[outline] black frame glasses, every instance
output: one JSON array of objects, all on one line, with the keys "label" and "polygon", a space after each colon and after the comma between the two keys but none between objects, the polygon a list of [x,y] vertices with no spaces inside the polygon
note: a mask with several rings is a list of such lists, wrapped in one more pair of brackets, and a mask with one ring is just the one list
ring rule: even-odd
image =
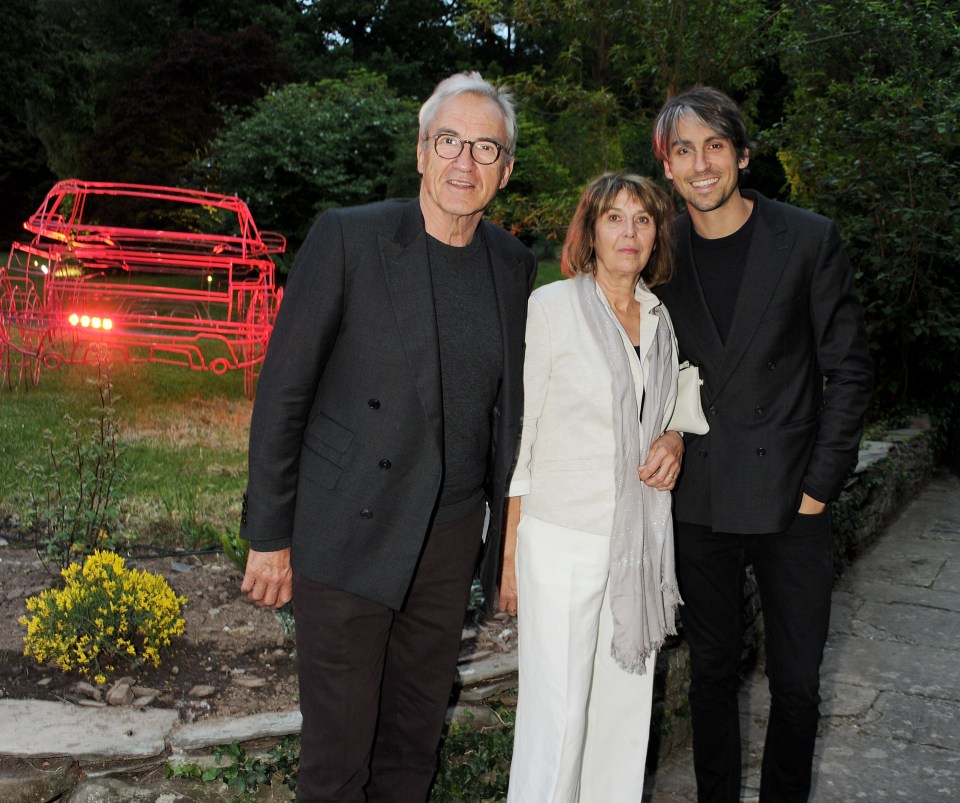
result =
[{"label": "black frame glasses", "polygon": [[502,152],[506,151],[506,147],[491,139],[467,140],[449,133],[441,133],[426,137],[424,141],[430,139],[434,140],[434,150],[441,159],[453,160],[460,156],[465,145],[469,145],[471,158],[478,164],[485,165],[495,164],[499,159]]}]

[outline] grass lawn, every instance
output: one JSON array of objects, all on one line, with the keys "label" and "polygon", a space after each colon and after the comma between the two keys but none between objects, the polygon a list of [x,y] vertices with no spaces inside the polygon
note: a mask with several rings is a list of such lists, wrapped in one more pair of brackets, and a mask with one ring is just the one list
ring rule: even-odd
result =
[{"label": "grass lawn", "polygon": [[[175,366],[116,363],[110,369],[123,450],[119,466],[126,477],[121,508],[121,536],[133,542],[195,548],[215,543],[222,532],[234,532],[238,526],[242,492],[246,484],[246,450],[252,404],[244,397],[242,372],[230,372],[220,377]],[[59,443],[68,443],[74,430],[64,419],[65,413],[79,421],[95,414],[99,399],[94,366],[64,366],[54,371],[43,371],[38,388],[0,391],[0,517],[28,520],[30,491],[22,466],[49,460],[43,433],[48,429]]]},{"label": "grass lawn", "polygon": [[564,278],[561,272],[559,260],[538,260],[538,272],[535,286],[538,287],[560,279]]},{"label": "grass lawn", "polygon": [[[120,536],[132,543],[194,548],[217,544],[222,533],[236,532],[246,480],[246,452],[252,403],[244,398],[242,371],[231,371],[221,377],[176,366],[116,363],[110,368],[123,448],[120,467],[126,478],[122,498]],[[30,519],[30,488],[23,467],[50,461],[44,431],[50,431],[58,443],[67,443],[74,433],[64,414],[81,421],[95,414],[98,403],[95,366],[68,366],[43,371],[38,388],[0,391],[0,517],[23,523]],[[562,278],[558,260],[540,261],[536,286]]]}]

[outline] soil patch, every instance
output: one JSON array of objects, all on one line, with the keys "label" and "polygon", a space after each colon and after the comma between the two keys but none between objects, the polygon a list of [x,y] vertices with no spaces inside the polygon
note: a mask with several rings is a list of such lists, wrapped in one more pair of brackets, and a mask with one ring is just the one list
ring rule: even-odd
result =
[{"label": "soil patch", "polygon": [[[274,611],[256,608],[240,594],[241,573],[221,554],[197,555],[175,554],[166,556],[125,557],[127,567],[142,569],[164,576],[174,590],[189,600],[183,609],[186,631],[163,656],[160,668],[144,667],[119,673],[134,678],[136,685],[160,692],[149,706],[178,709],[184,723],[211,717],[232,717],[257,713],[296,710],[298,703],[295,659],[292,645]],[[34,658],[23,656],[25,627],[17,622],[26,612],[25,599],[53,586],[57,579],[41,562],[32,548],[7,536],[0,540],[0,698],[54,700],[90,703],[90,696],[77,690],[78,675],[64,673],[55,666],[38,664]],[[196,692],[203,686],[208,687],[202,697]]]}]

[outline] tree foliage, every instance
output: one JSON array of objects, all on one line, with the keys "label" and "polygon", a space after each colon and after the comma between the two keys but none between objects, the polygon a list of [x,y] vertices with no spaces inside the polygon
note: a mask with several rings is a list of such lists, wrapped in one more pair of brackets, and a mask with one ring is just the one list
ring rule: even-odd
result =
[{"label": "tree foliage", "polygon": [[[172,177],[213,134],[220,120],[216,106],[251,102],[272,84],[292,79],[292,40],[300,15],[296,3],[279,0],[204,0],[34,0],[10,0],[17,4],[10,22],[25,35],[18,53],[17,70],[27,74],[15,103],[16,116],[30,133],[44,144],[50,169],[59,177],[116,178],[117,174]],[[237,28],[222,27],[223,20],[238,19]],[[289,22],[284,26],[279,23],[285,11]],[[199,28],[199,21],[207,21],[210,27]],[[209,22],[220,18],[219,29]],[[280,33],[288,37],[278,44]]]},{"label": "tree foliage", "polygon": [[809,3],[796,13],[782,61],[793,85],[782,123],[771,129],[765,139],[777,147],[788,177],[793,200],[839,220],[865,303],[879,382],[876,401],[881,408],[907,401],[949,413],[943,402],[958,395],[960,381],[949,367],[960,364],[960,143],[960,29],[955,11],[947,12],[943,3],[849,1],[841,7]]},{"label": "tree foliage", "polygon": [[262,228],[283,230],[294,243],[301,242],[314,218],[324,208],[349,205],[384,198],[397,151],[403,148],[411,170],[415,170],[416,127],[414,106],[391,93],[383,77],[359,69],[342,80],[327,79],[313,84],[291,84],[274,91],[257,103],[251,113],[234,113],[197,167],[216,189],[245,198]]},{"label": "tree foliage", "polygon": [[879,379],[879,405],[940,405],[960,389],[942,367],[956,364],[960,345],[957,283],[960,54],[956,3],[949,0],[849,0],[843,4],[800,0],[247,0],[5,0],[5,31],[16,49],[0,92],[0,192],[13,187],[19,203],[0,205],[11,216],[36,207],[49,177],[194,183],[240,194],[249,200],[261,225],[287,233],[294,248],[319,209],[416,192],[413,152],[416,108],[439,79],[464,68],[511,83],[520,102],[520,140],[513,177],[490,214],[532,243],[561,237],[582,185],[601,170],[626,167],[648,175],[663,176],[650,151],[650,124],[666,96],[698,82],[718,86],[739,101],[758,145],[751,155],[751,186],[838,219],[864,296]]},{"label": "tree foliage", "polygon": [[79,172],[85,175],[108,175],[117,180],[157,184],[177,184],[182,179],[185,167],[223,126],[225,109],[246,109],[271,86],[281,85],[292,76],[293,70],[272,39],[256,28],[223,36],[192,28],[176,34],[169,49],[148,65],[135,84],[109,99],[94,131],[82,146],[78,158]]},{"label": "tree foliage", "polygon": [[447,0],[313,0],[305,5],[305,15],[314,24],[328,57],[343,70],[359,66],[386,75],[391,88],[413,97],[425,97],[437,82],[451,73],[469,66],[470,56],[453,23],[457,10],[456,4]]}]

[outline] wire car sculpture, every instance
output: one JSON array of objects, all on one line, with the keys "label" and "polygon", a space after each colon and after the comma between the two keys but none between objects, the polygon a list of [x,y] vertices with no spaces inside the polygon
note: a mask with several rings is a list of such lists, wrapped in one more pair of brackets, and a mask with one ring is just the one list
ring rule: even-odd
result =
[{"label": "wire car sculpture", "polygon": [[7,265],[0,267],[0,379],[8,387],[37,385],[43,369],[94,361],[102,350],[121,361],[175,364],[219,374],[242,368],[245,392],[251,397],[283,292],[275,283],[275,265],[270,255],[283,253],[287,243],[281,234],[258,231],[247,205],[237,197],[161,186],[69,180],[57,183],[23,227],[35,236],[29,243],[13,243]]}]

